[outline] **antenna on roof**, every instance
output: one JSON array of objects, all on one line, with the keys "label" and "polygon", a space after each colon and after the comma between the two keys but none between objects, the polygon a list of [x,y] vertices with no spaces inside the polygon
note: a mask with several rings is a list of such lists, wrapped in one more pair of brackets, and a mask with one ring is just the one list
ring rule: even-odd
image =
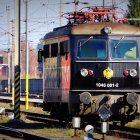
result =
[{"label": "antenna on roof", "polygon": [[74,0],[75,8],[75,12],[77,12],[78,8],[79,0]]},{"label": "antenna on roof", "polygon": [[114,12],[115,8],[115,0],[112,0],[112,9]]},{"label": "antenna on roof", "polygon": [[104,0],[103,1],[103,9],[105,7],[105,3]]}]

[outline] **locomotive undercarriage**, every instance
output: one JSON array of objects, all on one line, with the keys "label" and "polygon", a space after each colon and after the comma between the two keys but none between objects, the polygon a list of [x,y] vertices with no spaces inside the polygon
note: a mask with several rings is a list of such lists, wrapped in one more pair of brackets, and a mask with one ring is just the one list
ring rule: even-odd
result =
[{"label": "locomotive undercarriage", "polygon": [[49,111],[53,117],[56,117],[60,119],[60,120],[65,119],[71,118],[73,116],[80,116],[81,118],[85,118],[87,119],[88,117],[95,121],[98,120],[100,120],[99,113],[101,109],[105,109],[103,111],[103,113],[108,113],[110,114],[109,121],[121,121],[124,123],[131,121],[132,121],[139,112],[139,103],[138,99],[140,95],[137,93],[123,93],[123,95],[119,93],[102,94],[96,93],[96,95],[88,92],[84,92],[80,94],[71,94],[69,103],[65,103],[55,102],[57,103],[52,102],[46,103],[44,101],[44,110]]},{"label": "locomotive undercarriage", "polygon": [[71,113],[76,116],[96,116],[95,118],[99,120],[100,119],[99,115],[100,115],[99,111],[103,109],[104,113],[109,113],[110,115],[109,121],[116,121],[125,120],[125,122],[135,119],[135,115],[138,114],[139,110],[138,108],[139,100],[138,102],[139,94],[137,93],[123,93],[123,95],[119,93],[101,94],[96,95],[92,96],[94,94],[90,94],[89,92],[84,92],[80,94],[79,95],[79,103],[73,103],[71,106]]}]

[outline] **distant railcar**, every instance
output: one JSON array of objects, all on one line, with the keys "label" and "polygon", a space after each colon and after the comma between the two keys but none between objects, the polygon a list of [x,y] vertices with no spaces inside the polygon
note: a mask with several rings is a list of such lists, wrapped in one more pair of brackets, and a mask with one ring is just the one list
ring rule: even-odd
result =
[{"label": "distant railcar", "polygon": [[[43,79],[29,79],[29,94],[42,94],[43,90]],[[6,88],[8,87],[8,80],[1,80],[0,83],[0,92],[6,92]],[[26,87],[25,80],[26,79],[21,79],[21,86],[20,91],[21,93],[25,93],[26,90],[25,87],[26,89],[25,85]],[[12,84],[11,86],[11,92],[12,90]]]},{"label": "distant railcar", "polygon": [[67,115],[70,116],[91,117],[94,121],[94,118],[99,119],[99,116],[106,120],[110,116],[110,120],[120,120],[121,117],[124,122],[134,119],[135,115],[140,112],[140,99],[139,101],[140,95],[140,28],[126,24],[122,24],[113,22],[85,22],[81,24],[70,24],[59,28],[55,28],[52,32],[48,33],[44,36],[44,42],[45,44],[43,50],[39,50],[39,62],[43,55],[43,73],[44,71],[43,80],[43,97],[44,109],[50,111],[52,115],[62,117]]}]

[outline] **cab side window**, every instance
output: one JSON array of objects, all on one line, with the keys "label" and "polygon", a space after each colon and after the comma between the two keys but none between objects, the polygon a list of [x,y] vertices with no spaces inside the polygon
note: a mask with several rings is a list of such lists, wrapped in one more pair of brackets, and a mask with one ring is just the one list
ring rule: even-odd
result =
[{"label": "cab side window", "polygon": [[60,42],[60,56],[64,56],[65,54],[69,52],[68,47],[68,41],[62,41],[64,42]]},{"label": "cab side window", "polygon": [[58,43],[53,43],[55,44],[51,44],[51,57],[57,57],[58,53]]},{"label": "cab side window", "polygon": [[44,45],[44,53],[43,51],[44,58],[49,58],[49,45]]}]

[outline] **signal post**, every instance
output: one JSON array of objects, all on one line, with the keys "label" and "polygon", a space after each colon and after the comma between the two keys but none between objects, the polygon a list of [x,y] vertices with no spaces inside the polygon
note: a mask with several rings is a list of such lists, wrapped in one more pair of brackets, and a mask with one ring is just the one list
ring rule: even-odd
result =
[{"label": "signal post", "polygon": [[14,89],[15,93],[14,100],[14,119],[20,119],[20,0],[15,0],[15,65],[14,80],[15,78],[14,83]]}]

